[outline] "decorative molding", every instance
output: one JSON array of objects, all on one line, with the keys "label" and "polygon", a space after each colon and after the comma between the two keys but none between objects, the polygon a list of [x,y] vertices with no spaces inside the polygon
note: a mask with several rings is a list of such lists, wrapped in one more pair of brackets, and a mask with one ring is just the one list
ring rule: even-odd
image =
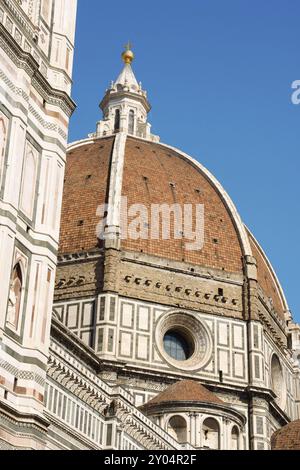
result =
[{"label": "decorative molding", "polygon": [[2,360],[0,360],[0,368],[7,371],[10,374],[17,378],[24,380],[33,381],[42,387],[44,387],[45,383],[45,378],[38,374],[27,370],[21,370],[6,361]]},{"label": "decorative molding", "polygon": [[[149,279],[148,277],[140,278],[128,273],[122,278],[123,283],[134,285],[134,289],[148,287],[152,292],[156,290],[164,291],[165,289],[167,295],[178,298],[190,298],[195,297],[197,302],[201,303],[201,299],[205,303],[213,304],[217,307],[227,307],[229,310],[231,304],[233,310],[237,310],[239,306],[241,309],[241,300],[214,293],[211,289],[205,292],[199,288],[191,288],[190,284],[182,285],[177,285],[173,282],[168,283],[163,281],[163,278]],[[209,300],[211,302],[205,302]]]},{"label": "decorative molding", "polygon": [[76,107],[74,102],[66,92],[52,88],[48,81],[42,74],[39,69],[39,65],[30,53],[24,52],[22,49],[11,36],[3,25],[0,22],[0,46],[15,64],[19,68],[23,68],[30,77],[32,81],[32,85],[38,92],[48,103],[59,107],[69,117],[71,116]]}]

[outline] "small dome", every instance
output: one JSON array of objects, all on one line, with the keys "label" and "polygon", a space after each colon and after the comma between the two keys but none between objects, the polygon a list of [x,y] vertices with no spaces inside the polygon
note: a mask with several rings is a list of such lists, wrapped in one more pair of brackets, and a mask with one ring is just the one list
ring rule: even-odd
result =
[{"label": "small dome", "polygon": [[300,420],[296,420],[288,424],[274,433],[271,439],[271,444],[272,450],[300,450]]},{"label": "small dome", "polygon": [[195,381],[191,380],[184,380],[175,383],[159,394],[141,407],[141,409],[146,410],[149,408],[154,407],[168,403],[188,402],[203,403],[209,403],[221,405],[225,404],[222,400],[199,383]]}]

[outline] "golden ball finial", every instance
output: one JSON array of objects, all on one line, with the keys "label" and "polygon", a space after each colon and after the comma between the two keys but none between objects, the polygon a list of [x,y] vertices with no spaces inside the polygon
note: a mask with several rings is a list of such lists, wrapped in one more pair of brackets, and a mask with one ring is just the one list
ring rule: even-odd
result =
[{"label": "golden ball finial", "polygon": [[125,50],[122,54],[122,58],[125,64],[131,64],[134,59],[134,54],[131,49],[132,46],[129,41],[126,46],[125,44]]}]

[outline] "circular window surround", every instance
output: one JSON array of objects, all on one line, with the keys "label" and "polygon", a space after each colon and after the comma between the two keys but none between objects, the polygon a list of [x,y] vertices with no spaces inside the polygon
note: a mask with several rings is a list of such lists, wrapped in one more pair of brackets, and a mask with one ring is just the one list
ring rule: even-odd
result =
[{"label": "circular window surround", "polygon": [[[174,311],[166,314],[158,321],[155,334],[156,344],[161,355],[170,365],[179,369],[190,370],[198,370],[208,363],[212,354],[212,338],[209,329],[194,314],[181,311]],[[181,361],[176,360],[167,354],[164,347],[164,338],[167,332],[176,332],[184,337],[188,344],[190,345],[191,355],[188,359]]]}]

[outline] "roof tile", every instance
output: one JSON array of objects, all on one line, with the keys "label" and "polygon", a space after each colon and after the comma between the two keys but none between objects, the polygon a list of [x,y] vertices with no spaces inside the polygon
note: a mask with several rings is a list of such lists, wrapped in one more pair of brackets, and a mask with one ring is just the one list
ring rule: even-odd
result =
[{"label": "roof tile", "polygon": [[202,402],[220,404],[225,404],[222,400],[199,383],[195,381],[191,380],[183,380],[176,383],[170,386],[162,392],[145,404],[143,408],[170,402],[184,402],[188,401],[197,402]]}]

